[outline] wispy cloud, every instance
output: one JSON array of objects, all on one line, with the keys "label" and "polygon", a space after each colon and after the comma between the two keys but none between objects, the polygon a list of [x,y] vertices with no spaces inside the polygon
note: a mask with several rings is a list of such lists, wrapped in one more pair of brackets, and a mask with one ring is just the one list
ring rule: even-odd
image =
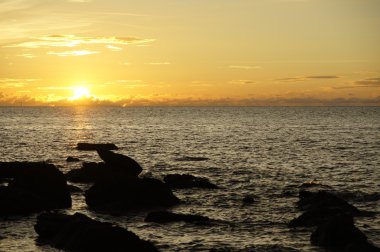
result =
[{"label": "wispy cloud", "polygon": [[233,80],[229,82],[230,84],[237,85],[245,85],[254,84],[254,81],[250,80]]},{"label": "wispy cloud", "polygon": [[305,77],[287,77],[289,78],[284,78],[276,79],[276,81],[285,82],[295,82],[304,81],[305,79]]},{"label": "wispy cloud", "polygon": [[109,46],[122,45],[137,44],[151,42],[155,39],[142,39],[134,37],[83,37],[72,35],[50,35],[48,36],[44,36],[32,38],[31,40],[4,46],[2,47],[17,47],[33,49],[34,48],[40,48],[63,47],[76,47],[82,45],[90,45],[103,44]]},{"label": "wispy cloud", "polygon": [[81,50],[74,50],[72,51],[66,51],[58,52],[50,51],[46,53],[49,55],[53,55],[62,57],[73,56],[84,56],[94,54],[98,54],[99,52],[99,51]]},{"label": "wispy cloud", "polygon": [[361,87],[380,87],[380,77],[376,77],[378,78],[369,78],[362,80],[356,81],[356,84]]},{"label": "wispy cloud", "polygon": [[123,48],[112,45],[106,45],[106,48],[112,51],[119,51],[123,50]]},{"label": "wispy cloud", "polygon": [[339,76],[329,75],[318,75],[314,76],[308,76],[305,78],[312,79],[335,79],[339,78]]},{"label": "wispy cloud", "polygon": [[169,65],[172,63],[168,62],[152,62],[148,64],[152,65]]},{"label": "wispy cloud", "polygon": [[314,75],[312,76],[308,76],[292,77],[276,79],[276,81],[285,82],[296,82],[305,81],[313,79],[318,80],[335,79],[341,78],[339,76],[331,75]]},{"label": "wispy cloud", "polygon": [[377,78],[369,78],[361,80],[358,80],[349,85],[339,86],[333,88],[335,89],[345,89],[364,88],[380,88],[380,77],[375,77]]},{"label": "wispy cloud", "polygon": [[235,69],[249,70],[256,69],[262,69],[262,67],[261,66],[257,66],[241,65],[231,65],[229,66],[228,67],[228,68]]},{"label": "wispy cloud", "polygon": [[20,88],[25,87],[29,84],[38,80],[39,79],[18,79],[6,78],[2,78],[4,79],[0,79],[0,88]]},{"label": "wispy cloud", "polygon": [[39,56],[34,55],[30,53],[26,53],[17,55],[18,57],[22,57],[30,59],[38,57]]}]

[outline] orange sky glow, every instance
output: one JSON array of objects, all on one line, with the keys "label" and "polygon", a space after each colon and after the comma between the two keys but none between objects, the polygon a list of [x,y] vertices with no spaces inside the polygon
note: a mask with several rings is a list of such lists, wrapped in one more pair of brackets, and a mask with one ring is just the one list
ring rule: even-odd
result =
[{"label": "orange sky glow", "polygon": [[374,106],[380,106],[380,16],[380,0],[212,0],[208,1],[130,0],[1,0],[0,8],[0,106],[71,106],[75,105],[112,106]]}]

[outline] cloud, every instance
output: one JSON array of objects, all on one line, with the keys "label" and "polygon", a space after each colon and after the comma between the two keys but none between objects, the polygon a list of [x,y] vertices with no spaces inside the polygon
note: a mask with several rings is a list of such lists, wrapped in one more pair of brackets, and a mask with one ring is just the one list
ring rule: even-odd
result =
[{"label": "cloud", "polygon": [[123,48],[112,45],[106,45],[106,48],[111,50],[112,51],[119,51],[123,50]]},{"label": "cloud", "polygon": [[229,82],[230,84],[237,85],[246,85],[253,84],[255,83],[251,80],[233,80]]},{"label": "cloud", "polygon": [[153,62],[148,64],[152,65],[169,65],[172,63],[168,62]]},{"label": "cloud", "polygon": [[284,78],[276,79],[277,81],[284,82],[294,82],[303,81],[306,79],[303,77],[290,77],[288,78]]},{"label": "cloud", "polygon": [[333,88],[335,89],[345,89],[362,88],[380,88],[380,77],[376,77],[378,78],[369,78],[355,81],[353,84],[344,86],[339,86]]},{"label": "cloud", "polygon": [[262,69],[262,67],[260,66],[256,66],[240,65],[231,65],[227,67],[230,67],[228,68],[235,69],[249,70],[256,69]]},{"label": "cloud", "polygon": [[110,46],[121,45],[138,44],[150,42],[154,41],[154,39],[142,39],[134,37],[83,37],[72,35],[50,35],[48,36],[43,36],[32,38],[31,40],[4,46],[2,47],[17,47],[33,49],[38,48],[66,47],[75,47],[83,45],[105,45]]},{"label": "cloud", "polygon": [[380,77],[376,78],[369,78],[362,80],[356,81],[355,84],[361,87],[380,87]]},{"label": "cloud", "polygon": [[285,82],[295,82],[306,81],[312,79],[317,79],[315,80],[321,79],[319,80],[328,79],[335,79],[340,78],[339,76],[331,75],[313,75],[315,76],[310,76],[292,77],[276,79],[276,81]]},{"label": "cloud", "polygon": [[0,79],[0,88],[21,88],[25,87],[32,82],[34,82],[38,80],[39,79],[18,79],[6,78],[2,78],[4,79]]},{"label": "cloud", "polygon": [[50,51],[46,53],[49,55],[54,55],[62,57],[71,56],[84,56],[94,54],[98,54],[99,52],[99,51],[81,50],[74,50],[72,51],[66,51],[58,52]]},{"label": "cloud", "polygon": [[338,76],[330,75],[319,75],[315,76],[308,76],[305,78],[312,79],[334,79],[339,78]]},{"label": "cloud", "polygon": [[43,97],[32,97],[25,94],[22,96],[10,96],[0,92],[0,105],[18,105],[22,104],[25,106],[71,106],[75,105],[100,106],[158,106],[380,106],[380,97],[370,98],[366,99],[362,98],[347,98],[325,99],[313,97],[302,97],[286,98],[282,97],[264,98],[229,98],[225,97],[217,98],[208,98],[190,97],[174,98],[163,95],[153,95],[144,97],[140,96],[121,97],[121,98],[111,100],[107,99],[102,99],[93,96],[78,100],[72,101],[66,98],[49,96]]},{"label": "cloud", "polygon": [[16,56],[21,57],[22,57],[30,59],[38,57],[39,56],[34,55],[30,53],[26,53],[24,54],[20,54]]}]

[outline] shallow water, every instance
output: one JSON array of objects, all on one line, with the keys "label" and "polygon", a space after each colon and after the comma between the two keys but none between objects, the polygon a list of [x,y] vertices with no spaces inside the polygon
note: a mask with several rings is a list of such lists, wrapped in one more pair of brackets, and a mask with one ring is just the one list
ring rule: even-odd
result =
[{"label": "shallow water", "polygon": [[[94,152],[79,152],[74,148],[78,142],[113,142],[121,149],[117,152],[129,155],[140,163],[145,171],[156,177],[171,173],[187,173],[206,177],[222,188],[218,190],[175,190],[175,194],[185,203],[171,209],[176,212],[201,214],[219,220],[217,224],[200,226],[184,223],[164,224],[144,223],[145,212],[134,212],[124,216],[112,216],[95,213],[87,210],[82,194],[73,194],[73,208],[62,211],[68,213],[81,212],[96,219],[114,222],[129,229],[143,238],[150,240],[163,251],[207,251],[211,249],[267,251],[286,248],[304,251],[323,251],[309,244],[310,229],[291,230],[286,224],[300,213],[295,207],[298,186],[307,181],[316,180],[337,190],[358,193],[380,193],[380,108],[359,107],[355,108],[264,108],[260,107],[196,108],[80,108],[0,108],[0,161],[36,161],[47,160],[55,164],[64,172],[79,167],[81,163],[65,163],[66,156],[74,156],[86,161],[101,161]],[[14,217],[0,220],[0,251],[58,251],[48,246],[40,246],[35,243],[36,235],[33,229],[36,215],[24,217]],[[380,246],[380,214],[370,218],[356,218],[356,224],[376,246]],[[363,202],[359,197],[350,202],[361,209],[380,212],[379,201]],[[249,206],[242,206],[242,198],[247,195],[255,196],[256,202]],[[199,161],[191,160],[184,157],[200,157],[208,159]],[[286,198],[283,191],[290,192]],[[88,186],[79,184],[83,189]]]}]

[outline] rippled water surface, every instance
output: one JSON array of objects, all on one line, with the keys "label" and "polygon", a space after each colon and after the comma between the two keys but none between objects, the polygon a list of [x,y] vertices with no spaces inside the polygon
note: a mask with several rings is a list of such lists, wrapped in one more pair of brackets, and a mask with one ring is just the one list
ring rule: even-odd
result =
[{"label": "rippled water surface", "polygon": [[[176,194],[184,203],[170,210],[177,212],[201,214],[219,220],[216,224],[202,226],[184,223],[164,224],[144,223],[145,212],[133,212],[123,216],[109,216],[92,212],[87,209],[82,194],[73,194],[73,208],[62,211],[67,213],[81,212],[96,219],[114,222],[153,242],[162,251],[205,251],[216,249],[223,251],[255,249],[259,251],[282,250],[323,251],[309,244],[310,229],[292,230],[286,226],[289,221],[301,213],[295,208],[298,186],[307,181],[316,180],[341,192],[351,192],[358,196],[350,202],[359,208],[377,212],[377,216],[357,218],[356,224],[372,242],[380,246],[380,201],[364,201],[359,197],[368,193],[380,193],[380,108],[230,108],[0,108],[0,161],[36,161],[47,160],[55,164],[64,172],[79,167],[80,163],[65,163],[66,156],[75,156],[84,161],[101,161],[94,152],[79,152],[74,148],[78,142],[113,142],[121,149],[117,152],[129,155],[140,163],[145,171],[156,177],[171,173],[187,173],[206,177],[222,188],[218,190],[174,190]],[[46,246],[38,246],[33,228],[36,214],[31,216],[0,219],[0,251],[58,251]],[[242,205],[242,197],[252,195],[257,201],[249,206]],[[184,161],[184,156],[209,158],[202,161]],[[88,186],[79,184],[84,190]]]}]

